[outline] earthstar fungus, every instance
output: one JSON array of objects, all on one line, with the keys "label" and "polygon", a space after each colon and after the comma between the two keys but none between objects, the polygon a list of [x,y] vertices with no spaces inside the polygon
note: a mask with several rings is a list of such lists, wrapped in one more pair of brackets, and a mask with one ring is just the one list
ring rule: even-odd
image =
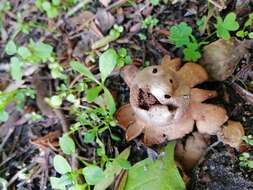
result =
[{"label": "earthstar fungus", "polygon": [[208,77],[207,73],[203,67],[194,63],[187,63],[182,66],[181,60],[177,58],[175,59],[170,59],[169,56],[165,56],[161,65],[151,66],[147,67],[140,71],[133,65],[126,66],[123,71],[124,78],[130,89],[130,103],[121,107],[116,114],[119,125],[126,130],[126,139],[131,140],[144,133],[143,143],[149,146],[162,143],[166,140],[172,140],[181,138],[192,131],[195,123],[199,133],[212,135],[217,133],[228,118],[225,109],[217,105],[207,104],[202,102],[217,95],[215,91],[193,88],[197,85],[207,81]]}]

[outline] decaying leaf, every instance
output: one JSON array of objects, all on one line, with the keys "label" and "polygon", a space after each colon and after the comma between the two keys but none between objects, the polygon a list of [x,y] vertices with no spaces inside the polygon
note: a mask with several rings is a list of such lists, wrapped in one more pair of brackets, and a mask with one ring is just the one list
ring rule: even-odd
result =
[{"label": "decaying leaf", "polygon": [[229,120],[226,126],[225,125],[221,132],[218,133],[218,136],[220,140],[226,144],[227,144],[234,148],[239,149],[240,145],[242,142],[242,141],[241,137],[245,135],[244,129],[241,123],[239,122]]},{"label": "decaying leaf", "polygon": [[200,133],[205,134],[216,134],[222,125],[228,118],[225,109],[215,105],[200,103],[217,95],[215,91],[204,90],[193,87],[207,80],[208,76],[205,70],[200,65],[192,63],[187,63],[180,67],[182,62],[178,59],[171,59],[166,55],[161,65],[147,67],[141,71],[138,71],[134,65],[130,65],[124,68],[123,74],[126,82],[130,88],[130,105],[126,105],[117,112],[116,117],[121,127],[126,130],[126,139],[131,140],[144,133],[143,143],[147,145],[159,144],[166,140],[172,140],[181,138],[192,131],[195,122]]},{"label": "decaying leaf", "polygon": [[99,0],[100,2],[101,3],[106,7],[110,4],[111,0]]},{"label": "decaying leaf", "polygon": [[171,142],[165,147],[164,151],[164,155],[155,161],[148,158],[139,162],[129,169],[127,178],[124,190],[141,190],[139,189],[148,190],[153,190],[157,189],[164,190],[185,190],[185,185],[179,173],[174,160],[174,152],[175,142]]},{"label": "decaying leaf", "polygon": [[98,9],[97,13],[96,14],[96,21],[102,32],[105,33],[112,27],[115,22],[115,19],[110,12],[107,12],[106,9]]},{"label": "decaying leaf", "polygon": [[249,45],[248,41],[241,41],[234,39],[236,38],[230,38],[232,39],[228,41],[221,39],[207,45],[203,48],[203,57],[200,63],[207,71],[209,75],[210,79],[215,80],[222,81],[226,79],[230,76],[232,75],[236,66],[243,57],[248,51],[247,52],[247,47],[249,47]]},{"label": "decaying leaf", "polygon": [[197,163],[205,151],[208,145],[208,139],[203,135],[199,133],[195,132],[192,135],[187,138],[185,145],[184,145],[182,141],[178,141],[175,152],[176,159],[179,161],[182,166],[184,170],[188,171],[194,167]]},{"label": "decaying leaf", "polygon": [[49,93],[47,87],[47,83],[49,82],[46,83],[39,78],[41,77],[38,73],[34,75],[33,80],[33,84],[35,88],[37,93],[36,100],[37,105],[43,115],[48,117],[51,118],[55,117],[55,114],[52,108],[46,103],[45,98],[49,96]]}]

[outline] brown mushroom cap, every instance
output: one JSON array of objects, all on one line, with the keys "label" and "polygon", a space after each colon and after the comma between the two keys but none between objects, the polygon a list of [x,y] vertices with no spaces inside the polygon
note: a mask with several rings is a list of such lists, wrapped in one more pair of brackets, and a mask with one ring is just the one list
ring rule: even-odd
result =
[{"label": "brown mushroom cap", "polygon": [[226,113],[225,109],[219,106],[209,104],[199,103],[192,103],[191,106],[191,113],[194,120],[196,120],[196,125],[198,129],[199,132],[201,133],[213,135],[217,133],[221,128],[222,125],[227,121],[228,117]]},{"label": "brown mushroom cap", "polygon": [[176,159],[183,167],[186,171],[188,171],[194,167],[196,165],[203,154],[208,145],[208,139],[203,135],[199,133],[195,132],[192,135],[187,138],[185,145],[183,145],[182,141],[178,141],[175,150],[175,155]]},{"label": "brown mushroom cap", "polygon": [[218,134],[218,138],[224,143],[229,145],[234,148],[239,149],[240,145],[242,142],[242,141],[241,137],[245,135],[244,129],[241,123],[239,122],[229,120],[228,122]]}]

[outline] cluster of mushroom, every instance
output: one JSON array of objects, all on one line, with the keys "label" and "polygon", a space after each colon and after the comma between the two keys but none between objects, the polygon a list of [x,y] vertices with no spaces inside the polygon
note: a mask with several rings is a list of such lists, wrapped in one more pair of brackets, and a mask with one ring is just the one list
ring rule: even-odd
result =
[{"label": "cluster of mushroom", "polygon": [[181,60],[177,58],[171,60],[169,56],[165,56],[161,65],[154,66],[150,66],[140,71],[135,65],[130,65],[124,68],[124,78],[130,89],[130,104],[125,105],[118,110],[116,116],[120,126],[126,130],[126,139],[131,140],[143,133],[144,135],[143,142],[148,146],[161,143],[167,140],[179,139],[192,132],[195,124],[199,133],[213,135],[217,133],[228,118],[225,109],[219,106],[205,103],[202,102],[217,95],[216,91],[204,90],[205,89],[194,88],[194,86],[202,83],[208,79],[208,74],[202,66],[194,63],[187,63],[182,66]]},{"label": "cluster of mushroom", "polygon": [[235,147],[239,146],[243,132],[243,128],[239,122],[228,122],[230,127],[221,129],[223,125],[228,119],[225,108],[215,105],[203,103],[206,100],[217,96],[217,92],[194,87],[208,80],[208,75],[205,69],[201,66],[195,63],[187,63],[182,66],[180,58],[172,59],[168,56],[165,56],[161,65],[151,66],[147,67],[140,71],[136,66],[131,65],[126,66],[123,71],[125,81],[128,85],[130,89],[130,104],[127,104],[118,109],[116,116],[119,126],[123,128],[126,132],[126,139],[129,141],[143,134],[143,143],[148,146],[161,143],[167,140],[181,139],[187,134],[191,133],[196,125],[197,130],[190,136],[186,139],[186,143],[182,143],[182,141],[178,141],[177,146],[175,151],[177,159],[185,170],[190,170],[198,162],[208,145],[210,135],[217,135],[221,141]]}]

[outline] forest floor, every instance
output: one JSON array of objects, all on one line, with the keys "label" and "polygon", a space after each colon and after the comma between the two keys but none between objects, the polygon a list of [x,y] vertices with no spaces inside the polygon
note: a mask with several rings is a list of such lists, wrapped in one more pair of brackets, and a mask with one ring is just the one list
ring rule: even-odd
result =
[{"label": "forest floor", "polygon": [[[234,55],[224,55],[224,64],[231,65],[226,60],[233,62],[234,66],[221,65],[221,75],[229,75],[224,79],[217,81],[211,80],[200,85],[201,88],[218,91],[218,96],[208,102],[225,108],[229,119],[241,122],[244,132],[242,141],[239,148],[234,148],[219,141],[215,135],[211,136],[208,150],[194,168],[188,171],[178,167],[187,189],[198,190],[230,190],[237,189],[253,190],[253,119],[253,43],[249,34],[253,28],[253,17],[248,19],[253,11],[253,1],[246,0],[128,0],[0,0],[0,173],[0,189],[35,190],[51,189],[56,186],[60,189],[95,189],[99,175],[104,176],[108,165],[113,164],[119,153],[131,146],[131,154],[120,160],[121,169],[128,169],[133,165],[148,157],[160,157],[158,151],[168,143],[147,147],[139,137],[129,142],[125,140],[125,131],[116,124],[115,113],[120,107],[129,102],[129,88],[125,82],[122,73],[124,66],[132,64],[140,68],[144,68],[153,65],[159,65],[164,57],[179,58],[185,63],[191,61],[198,63],[202,56],[203,47],[221,38],[235,38],[248,47],[234,54],[235,60],[230,59]],[[216,20],[223,19],[232,11],[236,16],[237,29],[218,32]],[[189,47],[187,43],[180,46],[174,45],[183,41],[186,28],[179,28],[177,41],[173,41],[171,28],[183,23],[192,29],[190,41],[196,48]],[[120,185],[125,183],[123,170],[111,173],[121,176],[103,186],[112,189],[147,189],[146,186],[135,188],[128,184],[125,188]],[[90,174],[87,170],[77,173],[87,166],[97,166]],[[55,163],[55,154],[66,160]],[[57,184],[59,178],[49,178],[65,176],[66,179]],[[112,68],[106,65],[105,60],[112,63]],[[226,47],[218,47],[222,53]],[[236,20],[230,19],[228,25]],[[69,165],[63,166],[68,159]],[[231,50],[237,46],[227,47]],[[161,190],[169,189],[161,186]],[[92,73],[87,74],[86,69]]]}]

